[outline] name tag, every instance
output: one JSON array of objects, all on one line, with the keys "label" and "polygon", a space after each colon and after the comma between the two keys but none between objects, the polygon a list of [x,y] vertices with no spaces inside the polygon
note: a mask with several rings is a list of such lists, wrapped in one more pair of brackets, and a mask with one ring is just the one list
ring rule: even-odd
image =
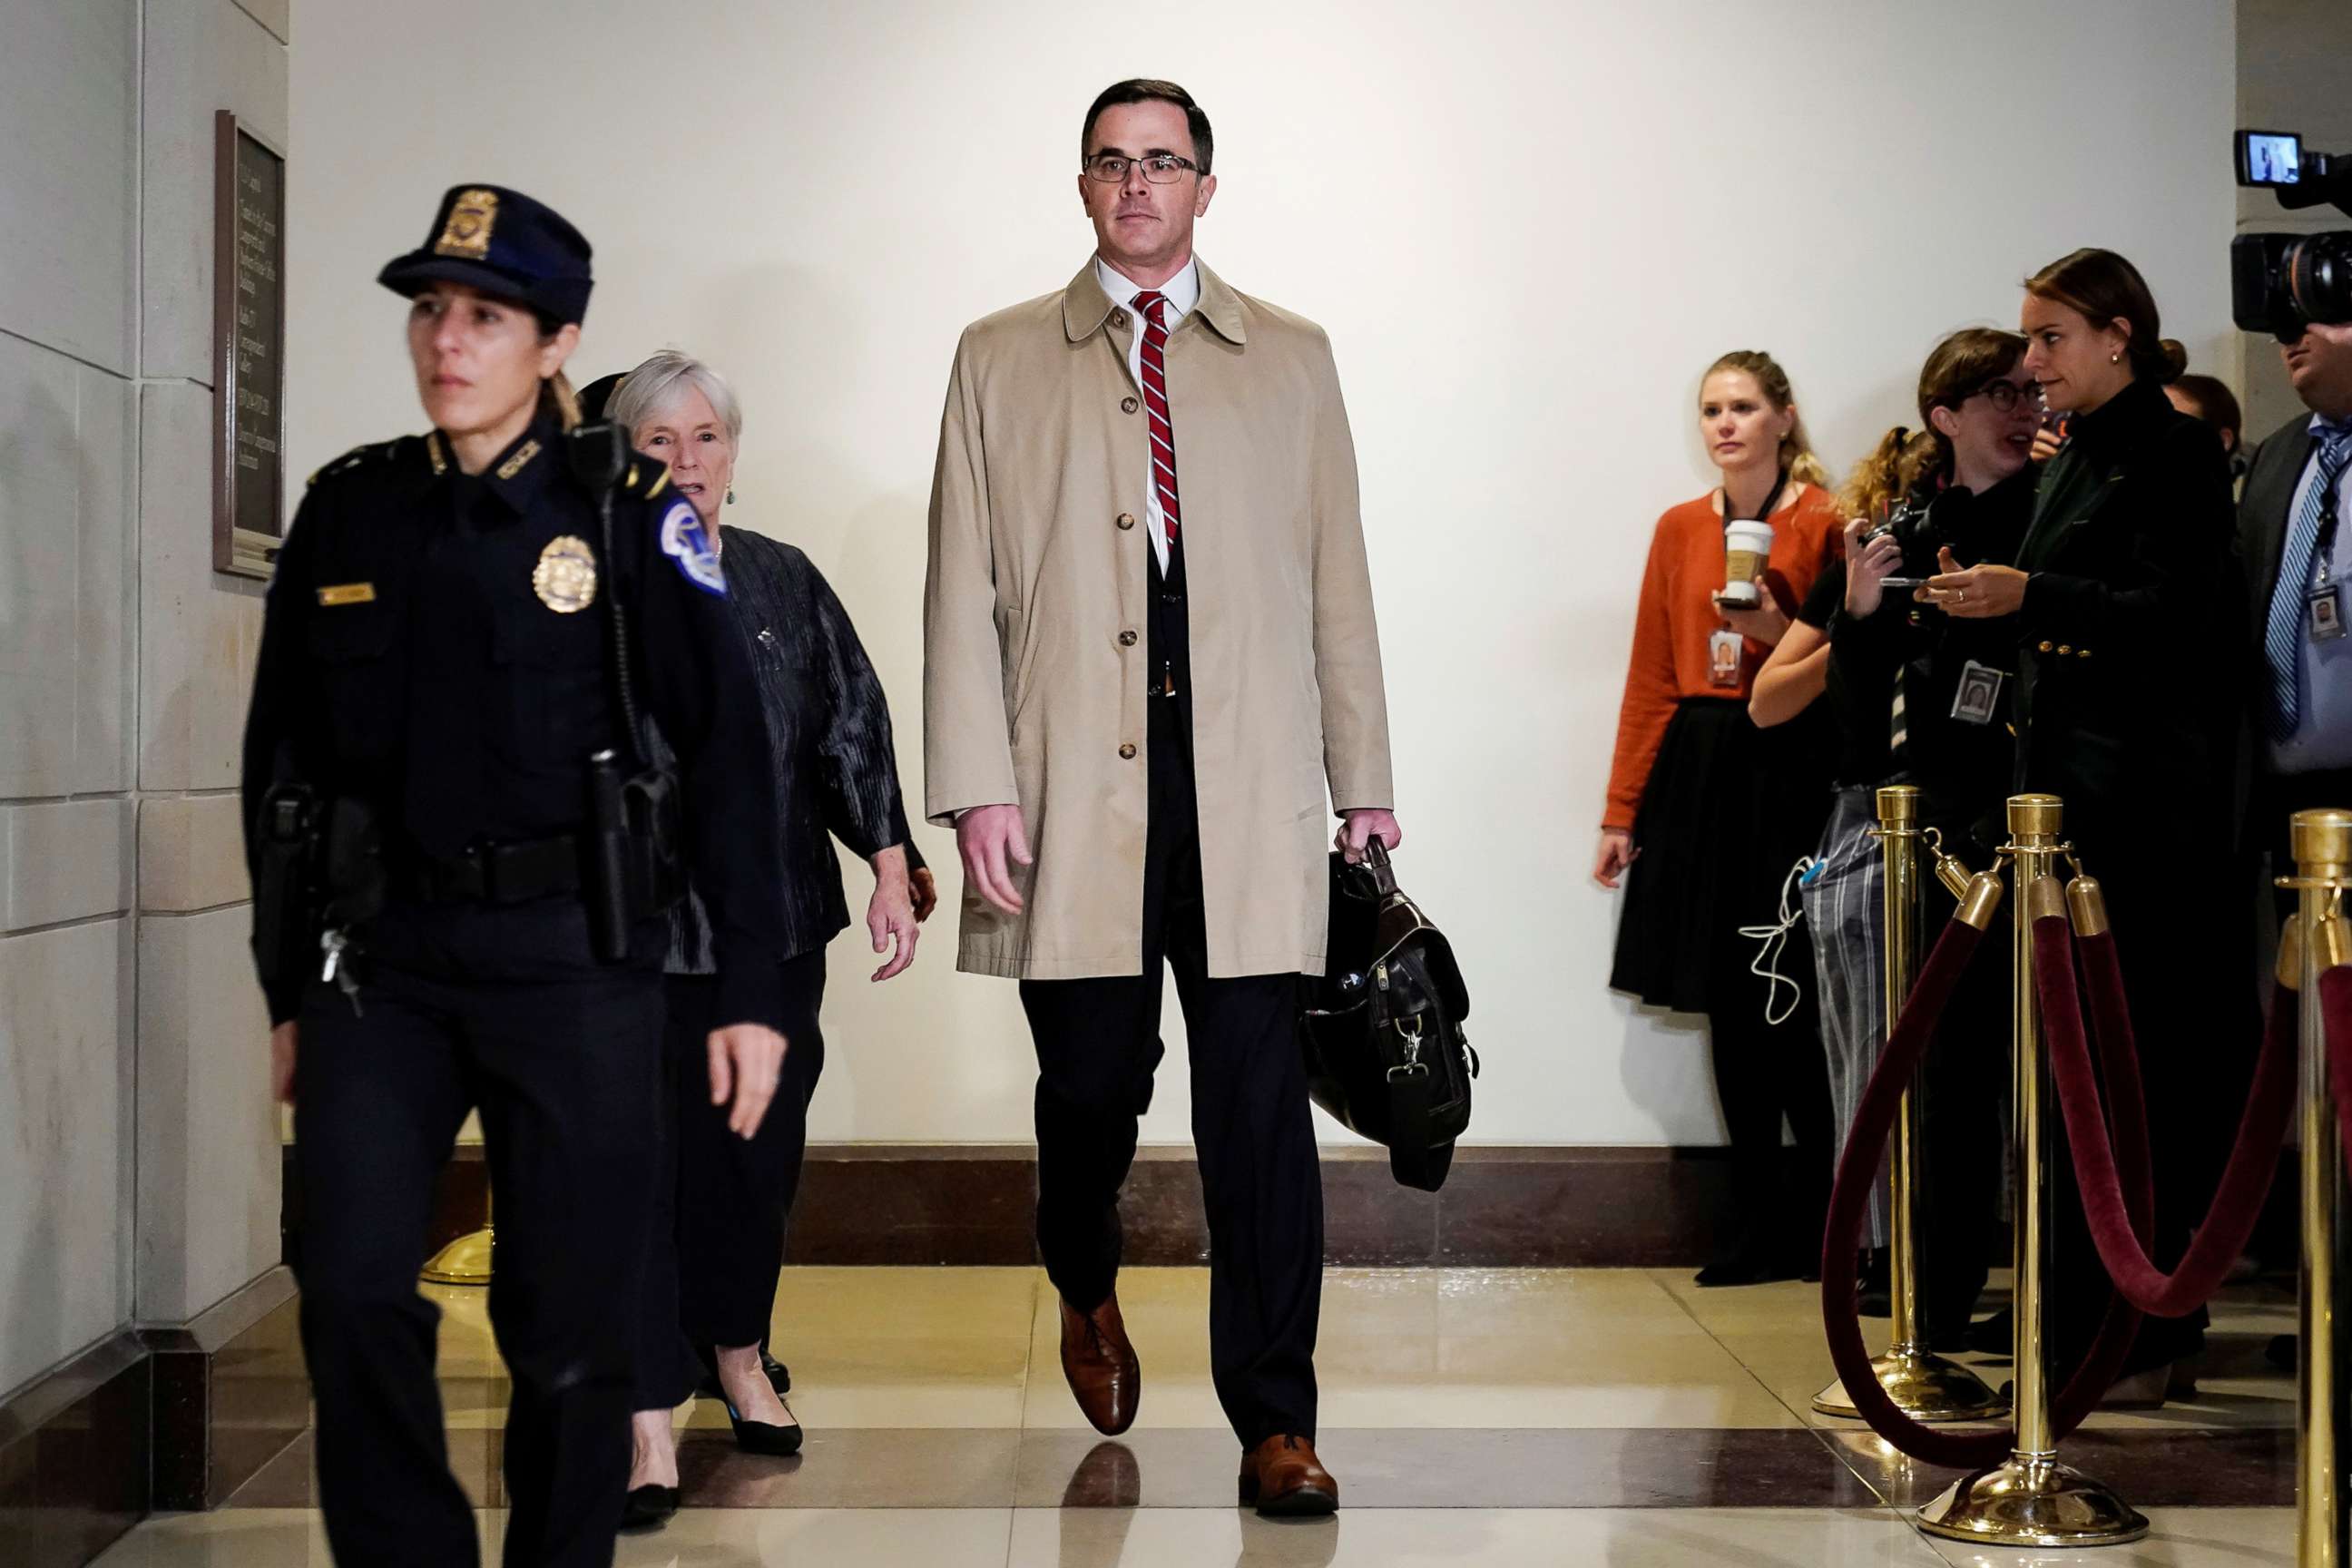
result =
[{"label": "name tag", "polygon": [[1720,629],[1710,635],[1708,646],[1709,681],[1715,688],[1735,689],[1739,686],[1744,657],[1744,639],[1740,634],[1727,629]]},{"label": "name tag", "polygon": [[339,585],[322,586],[317,590],[318,603],[322,608],[374,602],[375,593],[373,583],[358,583]]},{"label": "name tag", "polygon": [[2340,584],[2330,584],[2310,589],[2306,601],[2310,640],[2315,644],[2342,639],[2347,633],[2342,613]]},{"label": "name tag", "polygon": [[1991,724],[1997,716],[2005,672],[1969,659],[1964,666],[1960,681],[1957,689],[1950,716],[1957,721],[1981,726]]}]

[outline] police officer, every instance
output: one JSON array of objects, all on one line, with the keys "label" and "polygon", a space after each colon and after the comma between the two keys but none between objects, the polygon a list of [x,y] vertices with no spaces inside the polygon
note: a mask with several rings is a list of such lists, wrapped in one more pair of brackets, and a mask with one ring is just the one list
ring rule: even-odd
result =
[{"label": "police officer", "polygon": [[[647,1202],[662,1010],[664,821],[676,826],[725,960],[709,1048],[714,1090],[740,1136],[755,1129],[779,1077],[781,922],[769,739],[711,541],[659,463],[587,438],[562,374],[591,294],[590,245],[564,218],[520,192],[472,184],[446,195],[424,247],[390,262],[378,280],[411,300],[407,341],[430,432],[355,450],[316,475],[289,533],[270,591],[244,755],[244,788],[276,1087],[298,1110],[302,1334],[317,1402],[317,1464],[328,1538],[340,1563],[468,1564],[478,1556],[470,1504],[448,1469],[434,1367],[436,1310],[415,1292],[436,1175],[469,1109],[479,1110],[499,1226],[489,1315],[513,1384],[504,1436],[507,1564],[608,1564],[629,1465],[632,1314]],[[674,795],[646,764],[640,720],[652,718],[680,760]],[[299,839],[316,904],[291,912],[280,849]]]}]

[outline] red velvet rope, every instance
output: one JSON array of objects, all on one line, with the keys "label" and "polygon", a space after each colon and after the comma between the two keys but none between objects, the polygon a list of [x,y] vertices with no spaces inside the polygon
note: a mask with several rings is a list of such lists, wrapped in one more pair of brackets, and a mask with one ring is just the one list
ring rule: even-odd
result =
[{"label": "red velvet rope", "polygon": [[[2095,1246],[2116,1288],[2136,1306],[2152,1317],[2179,1318],[2207,1303],[2219,1289],[2251,1237],[2277,1168],[2294,1102],[2297,1068],[2297,1009],[2294,992],[2282,987],[2275,998],[2247,1104],[2231,1156],[2207,1215],[2177,1268],[2168,1275],[2156,1267],[2131,1226],[2106,1127],[2070,958],[2068,921],[2053,914],[2034,922],[2035,973],[2051,1047],[2053,1071]],[[2146,1138],[2145,1105],[2126,1000],[2113,933],[2097,933],[2079,941],[2093,1022],[2105,1066],[2118,1138]],[[2150,1194],[2138,1193],[2143,1213]]]},{"label": "red velvet rope", "polygon": [[[1947,928],[1926,963],[1866,1088],[1837,1171],[1825,1233],[1822,1269],[1824,1326],[1832,1363],[1849,1398],[1872,1429],[1897,1449],[1926,1463],[1972,1471],[1999,1462],[2013,1449],[2010,1430],[1960,1432],[1917,1423],[1895,1404],[1874,1376],[1858,1321],[1855,1287],[1861,1227],[1885,1144],[1934,1028],[1985,933],[1956,919]],[[2137,1334],[2142,1314],[2115,1294],[2082,1366],[2066,1383],[2053,1409],[2053,1428],[2060,1437],[2072,1431],[2105,1396]],[[2137,1196],[2149,1186],[2144,1125],[2136,1139],[2126,1133],[2121,1154]],[[2145,1205],[2135,1217],[2143,1228],[2149,1221]]]}]

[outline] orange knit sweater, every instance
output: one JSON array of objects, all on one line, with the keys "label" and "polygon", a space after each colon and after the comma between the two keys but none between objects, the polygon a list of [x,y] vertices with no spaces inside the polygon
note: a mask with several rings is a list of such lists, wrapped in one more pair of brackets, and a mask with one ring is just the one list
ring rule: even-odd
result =
[{"label": "orange knit sweater", "polygon": [[[1631,830],[1668,723],[1679,700],[1696,697],[1746,701],[1756,672],[1770,651],[1768,645],[1748,638],[1738,688],[1716,687],[1708,677],[1708,639],[1725,623],[1709,597],[1726,584],[1723,519],[1715,492],[1668,510],[1658,521],[1643,576],[1602,826]],[[1776,532],[1764,582],[1784,612],[1793,616],[1819,572],[1842,550],[1841,522],[1828,492],[1810,485],[1771,515]]]}]

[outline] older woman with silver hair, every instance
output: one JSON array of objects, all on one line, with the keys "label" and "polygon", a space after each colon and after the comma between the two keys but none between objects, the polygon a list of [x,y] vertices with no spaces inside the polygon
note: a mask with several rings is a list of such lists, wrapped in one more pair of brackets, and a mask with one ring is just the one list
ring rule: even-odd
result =
[{"label": "older woman with silver hair", "polygon": [[839,600],[802,551],[718,521],[731,491],[742,416],[729,384],[702,362],[667,350],[583,397],[608,397],[603,416],[626,431],[635,447],[668,464],[672,481],[718,542],[726,595],[748,644],[774,751],[786,924],[784,1066],[766,1122],[747,1141],[727,1130],[725,1068],[703,1050],[713,987],[710,935],[698,901],[689,898],[674,915],[667,991],[664,1156],[659,1165],[656,1234],[646,1260],[627,1523],[641,1527],[666,1521],[679,1501],[673,1413],[702,1379],[725,1399],[737,1444],[751,1453],[797,1453],[803,1433],[784,1403],[790,1375],[765,1352],[787,1222],[804,1156],[807,1107],[824,1061],[819,1021],[828,940],[850,924],[834,838],[870,863],[876,882],[865,920],[876,953],[889,955],[872,980],[887,981],[912,963],[921,921],[937,902],[931,877],[912,847],[895,765],[890,719],[882,688]]}]

